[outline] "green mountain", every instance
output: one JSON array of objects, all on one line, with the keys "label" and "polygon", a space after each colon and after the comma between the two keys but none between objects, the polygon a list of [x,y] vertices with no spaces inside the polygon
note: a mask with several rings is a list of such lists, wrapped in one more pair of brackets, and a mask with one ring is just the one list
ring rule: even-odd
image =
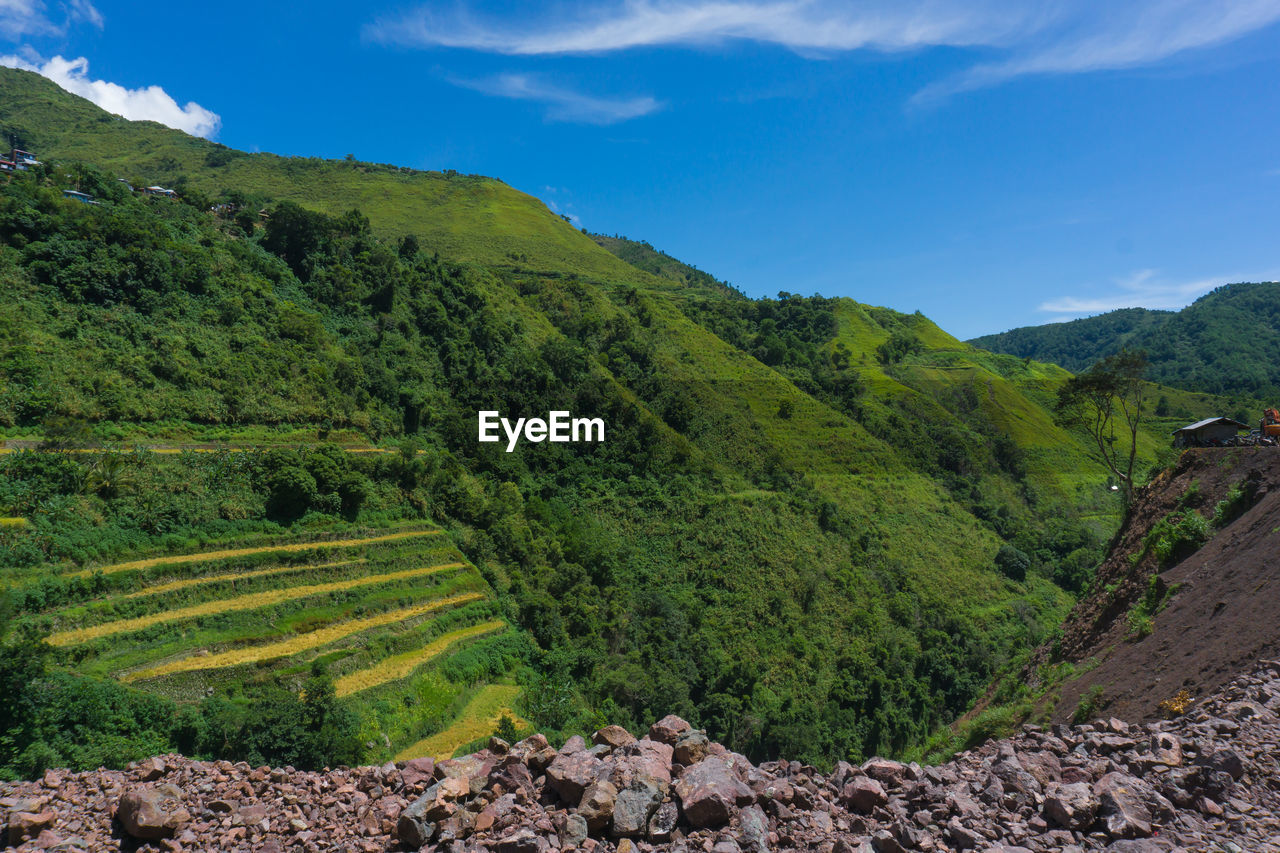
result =
[{"label": "green mountain", "polygon": [[[1087,579],[1120,509],[1080,435],[1057,426],[1050,412],[1064,369],[962,344],[924,317],[821,296],[752,300],[641,243],[583,235],[536,200],[493,179],[236,151],[156,125],[115,118],[33,74],[0,68],[0,128],[48,164],[0,184],[0,431],[7,439],[54,440],[79,453],[15,452],[0,457],[0,574],[9,589],[11,638],[56,631],[84,607],[106,619],[131,619],[139,606],[116,598],[183,581],[144,574],[133,587],[93,579],[103,563],[412,521],[439,525],[483,576],[484,592],[524,639],[437,669],[426,663],[370,701],[349,703],[371,760],[389,754],[378,738],[424,739],[445,724],[465,685],[514,678],[525,691],[517,712],[545,729],[574,730],[605,720],[632,726],[675,711],[751,756],[784,754],[815,761],[908,750],[966,709],[997,668],[1045,638]],[[247,732],[262,688],[298,687],[308,667],[344,669],[344,655],[401,654],[391,641],[351,630],[359,648],[304,654],[247,681],[209,675],[163,693],[166,701],[230,701]],[[532,418],[558,408],[605,421],[604,443],[503,445],[477,442],[477,411]],[[273,611],[254,622],[194,623],[120,638],[176,650],[178,633],[225,650],[257,645]],[[115,732],[113,760],[176,744],[198,752],[228,712],[216,703],[182,731]],[[11,743],[46,743],[1,767],[37,768],[61,724],[0,716]],[[314,614],[289,616],[307,632],[373,618],[363,601],[340,596]],[[93,647],[55,651],[49,665],[70,678],[109,675]],[[178,188],[178,200],[131,193],[119,180]],[[248,452],[130,453],[119,442],[191,451],[241,446]],[[1141,437],[1145,465],[1166,445],[1160,425]],[[330,733],[329,706],[300,714]],[[1177,407],[1201,404],[1197,396],[1167,390]],[[95,197],[95,206],[62,197],[72,187]],[[416,606],[406,593],[371,608]],[[468,619],[493,619],[487,602]],[[100,751],[64,761],[106,761]],[[356,454],[362,444],[397,452]]]},{"label": "green mountain", "polygon": [[1122,309],[1074,321],[1013,329],[1007,332],[975,338],[969,342],[984,349],[1058,364],[1077,372],[1124,347],[1145,349],[1149,353],[1151,379],[1166,385],[1214,394],[1270,398],[1280,397],[1280,298],[1280,282],[1230,284],[1218,288],[1178,312]]}]

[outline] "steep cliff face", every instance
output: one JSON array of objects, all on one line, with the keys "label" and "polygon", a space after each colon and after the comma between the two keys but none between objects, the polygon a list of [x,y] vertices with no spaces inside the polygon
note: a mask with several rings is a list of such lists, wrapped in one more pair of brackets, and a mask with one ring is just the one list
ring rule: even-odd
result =
[{"label": "steep cliff face", "polygon": [[1280,529],[1280,452],[1273,448],[1226,448],[1188,450],[1174,467],[1136,494],[1134,508],[1099,570],[1091,593],[1078,603],[1065,623],[1057,649],[1046,647],[1039,652],[1041,662],[1056,654],[1077,664],[1084,673],[1064,686],[1055,712],[1059,719],[1072,715],[1084,695],[1125,719],[1151,719],[1161,715],[1160,703],[1185,690],[1194,698],[1211,692],[1259,659],[1280,654]]}]

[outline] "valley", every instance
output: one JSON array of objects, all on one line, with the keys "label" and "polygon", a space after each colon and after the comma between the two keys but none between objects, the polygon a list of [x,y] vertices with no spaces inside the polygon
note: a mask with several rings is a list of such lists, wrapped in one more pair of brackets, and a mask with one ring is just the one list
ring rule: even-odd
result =
[{"label": "valley", "polygon": [[[963,343],[925,316],[819,295],[754,299],[642,242],[587,233],[495,178],[236,151],[153,124],[115,117],[28,72],[0,68],[0,129],[55,167],[12,174],[0,188],[0,439],[0,567],[8,677],[27,703],[6,712],[0,771],[35,777],[51,766],[91,769],[175,750],[205,758],[314,768],[465,751],[495,733],[569,735],[680,714],[752,762],[788,757],[823,767],[876,755],[924,755],[999,677],[1022,671],[1091,586],[1124,509],[1086,434],[1055,411],[1068,369]],[[1149,389],[1164,404],[1141,424],[1136,453],[1144,477],[1174,460],[1167,435],[1188,416],[1262,405],[1249,388],[1221,397],[1170,383]],[[604,428],[603,441],[477,441],[477,416],[490,411],[516,422],[559,411]],[[131,191],[126,185],[175,187],[174,198]]]}]

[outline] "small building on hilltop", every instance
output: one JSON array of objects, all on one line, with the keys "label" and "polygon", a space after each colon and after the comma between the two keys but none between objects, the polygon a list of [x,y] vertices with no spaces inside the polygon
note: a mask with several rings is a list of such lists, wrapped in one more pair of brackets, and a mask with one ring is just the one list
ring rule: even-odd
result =
[{"label": "small building on hilltop", "polygon": [[1217,417],[1198,421],[1173,432],[1173,442],[1175,447],[1205,446],[1223,442],[1236,437],[1240,431],[1249,429],[1246,425],[1227,417]]}]

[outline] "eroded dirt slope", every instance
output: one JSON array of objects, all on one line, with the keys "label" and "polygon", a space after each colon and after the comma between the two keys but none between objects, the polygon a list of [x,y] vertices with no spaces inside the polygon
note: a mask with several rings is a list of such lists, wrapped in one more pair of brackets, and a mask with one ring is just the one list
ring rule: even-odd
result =
[{"label": "eroded dirt slope", "polygon": [[[1055,712],[1056,719],[1070,718],[1083,696],[1100,686],[1109,713],[1129,719],[1153,719],[1160,716],[1159,704],[1185,688],[1193,697],[1208,695],[1259,659],[1280,655],[1280,450],[1273,448],[1227,448],[1187,450],[1177,465],[1137,493],[1134,509],[1099,571],[1093,594],[1080,601],[1064,624],[1060,655],[1091,670],[1063,686]],[[1235,486],[1252,496],[1236,505],[1243,513],[1212,531],[1209,541],[1191,554],[1162,566],[1154,552],[1143,553],[1148,534],[1160,520],[1190,508],[1211,520],[1218,503],[1228,499]],[[1137,638],[1128,617],[1147,591],[1153,576],[1173,593],[1154,618],[1152,634]],[[1048,659],[1050,649],[1043,649],[1039,659]]]}]

